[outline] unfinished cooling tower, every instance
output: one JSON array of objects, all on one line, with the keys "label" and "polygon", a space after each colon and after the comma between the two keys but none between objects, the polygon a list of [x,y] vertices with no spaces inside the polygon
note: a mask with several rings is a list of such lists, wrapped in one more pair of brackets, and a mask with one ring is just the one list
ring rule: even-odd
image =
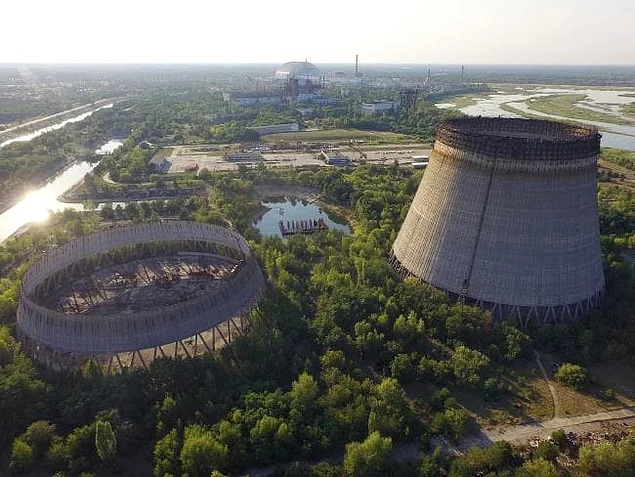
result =
[{"label": "unfinished cooling tower", "polygon": [[598,306],[604,287],[597,207],[596,170],[601,137],[595,128],[538,120],[491,118],[466,118],[446,122],[439,129],[430,161],[406,218],[393,246],[392,263],[401,273],[412,276],[491,311],[495,317],[515,317],[524,324],[533,319],[537,324],[581,317],[590,309]]}]

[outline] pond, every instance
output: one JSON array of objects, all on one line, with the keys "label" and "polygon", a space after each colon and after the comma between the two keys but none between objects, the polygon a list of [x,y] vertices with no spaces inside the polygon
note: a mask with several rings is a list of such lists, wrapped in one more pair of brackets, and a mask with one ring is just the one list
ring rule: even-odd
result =
[{"label": "pond", "polygon": [[314,228],[321,228],[323,223],[328,229],[340,230],[345,234],[350,234],[350,227],[344,223],[342,219],[327,214],[317,203],[295,198],[284,197],[279,199],[270,199],[267,201],[262,201],[262,205],[268,209],[253,226],[259,230],[263,236],[283,236],[280,223],[282,221],[284,229],[292,231],[293,229],[313,227]]}]

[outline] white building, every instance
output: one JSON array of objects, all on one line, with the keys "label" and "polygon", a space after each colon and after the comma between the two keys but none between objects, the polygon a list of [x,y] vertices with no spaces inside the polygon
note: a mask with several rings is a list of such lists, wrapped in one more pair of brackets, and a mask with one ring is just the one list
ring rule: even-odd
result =
[{"label": "white building", "polygon": [[361,108],[361,113],[364,115],[374,115],[391,113],[395,111],[396,105],[394,101],[381,100],[377,100],[370,103],[362,103]]}]

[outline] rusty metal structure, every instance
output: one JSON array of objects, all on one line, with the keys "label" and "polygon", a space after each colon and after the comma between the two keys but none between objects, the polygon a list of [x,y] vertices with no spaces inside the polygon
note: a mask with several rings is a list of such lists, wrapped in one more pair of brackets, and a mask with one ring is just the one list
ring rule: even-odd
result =
[{"label": "rusty metal structure", "polygon": [[596,128],[541,120],[490,118],[461,118],[440,125],[428,166],[400,231],[393,245],[391,257],[393,264],[402,274],[414,276],[457,297],[491,311],[495,317],[513,317],[525,325],[531,322],[538,324],[578,318],[599,305],[604,286],[597,206],[596,172],[601,137]]},{"label": "rusty metal structure", "polygon": [[[258,263],[245,239],[235,231],[216,225],[177,221],[168,221],[113,228],[103,232],[77,239],[63,246],[50,250],[25,273],[17,317],[18,331],[25,349],[37,360],[53,368],[74,368],[89,359],[95,359],[110,369],[138,365],[144,366],[158,356],[188,356],[215,349],[217,335],[226,343],[230,341],[232,333],[240,333],[244,328],[243,320],[264,291],[265,282]],[[91,274],[108,264],[117,268],[140,257],[159,257],[170,255],[177,258],[185,254],[195,257],[211,257],[231,264],[231,274],[214,282],[207,291],[185,297],[165,306],[154,306],[151,299],[149,309],[136,310],[134,300],[128,300],[112,314],[98,311],[63,312],[50,306],[51,298],[74,277],[85,276],[92,283]]]}]

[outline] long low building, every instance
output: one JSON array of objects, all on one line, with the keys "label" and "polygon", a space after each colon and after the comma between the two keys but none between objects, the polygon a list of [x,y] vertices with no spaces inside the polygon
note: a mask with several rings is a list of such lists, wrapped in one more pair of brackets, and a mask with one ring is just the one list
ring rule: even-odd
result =
[{"label": "long low building", "polygon": [[260,126],[250,127],[250,129],[262,135],[282,133],[299,132],[299,123],[282,123],[284,124],[279,124]]},{"label": "long low building", "polygon": [[277,91],[266,92],[261,91],[261,92],[222,92],[223,100],[243,107],[262,105],[277,105],[282,103],[282,94]]}]

